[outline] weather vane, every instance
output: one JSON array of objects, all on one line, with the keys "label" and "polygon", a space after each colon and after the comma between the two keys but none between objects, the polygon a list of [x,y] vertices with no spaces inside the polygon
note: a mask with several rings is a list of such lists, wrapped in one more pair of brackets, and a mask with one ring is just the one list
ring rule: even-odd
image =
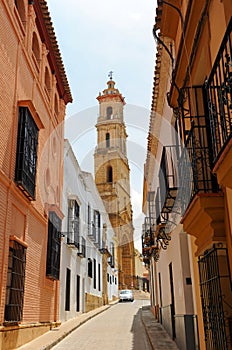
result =
[{"label": "weather vane", "polygon": [[108,76],[110,79],[111,81],[112,79],[113,71],[110,71],[108,75]]}]

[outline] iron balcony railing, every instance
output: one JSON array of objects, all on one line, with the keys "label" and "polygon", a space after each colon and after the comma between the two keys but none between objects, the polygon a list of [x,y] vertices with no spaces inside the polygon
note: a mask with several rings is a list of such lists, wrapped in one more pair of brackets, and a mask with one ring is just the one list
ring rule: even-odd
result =
[{"label": "iron balcony railing", "polygon": [[213,161],[215,163],[226,146],[231,139],[232,135],[232,19],[231,19],[221,45],[212,70],[210,75],[205,85],[207,94],[207,104],[210,123],[210,127],[212,139]]},{"label": "iron balcony railing", "polygon": [[164,198],[165,198],[162,194],[162,192],[161,187],[157,187],[156,195],[155,200],[155,214],[156,226],[162,224],[162,225],[167,223],[168,218],[168,214],[167,212],[163,213],[162,210],[162,209],[164,205]]},{"label": "iron balcony railing", "polygon": [[88,224],[88,236],[94,243],[96,240],[96,234],[97,230],[96,232],[96,227],[94,223],[95,222],[90,222],[92,223]]},{"label": "iron balcony railing", "polygon": [[207,193],[218,192],[219,188],[216,177],[211,170],[211,154],[210,149],[208,146],[208,142],[207,129],[206,125],[197,125],[192,121],[192,127],[189,132],[187,139],[185,143],[185,147],[182,152],[179,168],[180,180],[180,184],[178,196],[179,197],[179,201],[184,212],[195,195],[200,192]]},{"label": "iron balcony railing", "polygon": [[101,244],[102,231],[101,227],[97,226],[96,229],[96,236],[94,244],[97,248],[100,248]]},{"label": "iron balcony railing", "polygon": [[80,238],[80,243],[79,247],[78,256],[82,257],[83,258],[87,257],[86,256],[86,241],[84,237],[82,235]]},{"label": "iron balcony railing", "polygon": [[183,214],[195,195],[200,192],[207,193],[214,192],[218,192],[219,188],[216,177],[212,174],[213,162],[213,142],[210,130],[210,125],[208,115],[207,100],[207,96],[205,88],[201,86],[194,86],[192,87],[187,87],[181,90],[179,98],[180,115],[178,121],[178,130],[183,143],[183,147],[179,162],[179,186],[177,203],[179,203],[182,210],[180,214]]},{"label": "iron balcony railing", "polygon": [[150,217],[145,217],[143,226],[142,243],[143,248],[146,250],[146,248],[151,247],[153,244],[154,246],[154,234],[156,226],[155,219]]},{"label": "iron balcony railing", "polygon": [[178,187],[179,178],[178,173],[178,161],[180,154],[180,146],[164,146],[161,159],[159,175],[160,192],[161,202],[161,212],[166,213],[170,213],[174,205],[177,193]]},{"label": "iron balcony railing", "polygon": [[68,220],[68,231],[67,240],[67,244],[76,248],[79,248],[80,235],[80,231],[79,224],[80,226],[79,219],[80,218],[74,217],[69,217]]}]

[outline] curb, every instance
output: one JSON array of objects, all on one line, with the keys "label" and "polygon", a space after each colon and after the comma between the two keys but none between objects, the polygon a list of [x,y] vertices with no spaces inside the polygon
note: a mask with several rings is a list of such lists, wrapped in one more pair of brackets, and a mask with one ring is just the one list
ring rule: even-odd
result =
[{"label": "curb", "polygon": [[[46,346],[41,348],[41,350],[49,350],[51,349],[65,338],[82,325],[91,319],[100,314],[108,309],[114,305],[107,305],[103,310],[99,310],[95,313],[92,315],[90,315],[83,320],[81,321],[76,325],[68,331],[66,332],[55,340],[50,344]],[[51,332],[55,331],[55,329],[53,330],[51,330]]]}]

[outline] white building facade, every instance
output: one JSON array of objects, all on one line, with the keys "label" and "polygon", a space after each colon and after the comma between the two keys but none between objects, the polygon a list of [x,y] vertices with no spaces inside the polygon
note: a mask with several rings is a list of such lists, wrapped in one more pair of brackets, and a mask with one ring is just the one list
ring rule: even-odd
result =
[{"label": "white building facade", "polygon": [[87,312],[108,302],[118,297],[118,283],[116,262],[114,258],[115,254],[115,242],[113,230],[101,199],[96,188],[92,175],[82,171],[80,167],[68,140],[65,140],[64,157],[64,176],[63,199],[62,208],[65,216],[62,223],[62,237],[61,252],[60,275],[60,320],[63,322],[76,316],[80,313]]}]

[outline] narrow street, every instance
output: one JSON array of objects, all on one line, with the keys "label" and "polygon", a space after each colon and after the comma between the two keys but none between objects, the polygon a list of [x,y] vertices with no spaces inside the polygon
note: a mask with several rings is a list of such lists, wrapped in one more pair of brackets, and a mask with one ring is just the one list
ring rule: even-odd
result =
[{"label": "narrow street", "polygon": [[67,337],[52,349],[57,350],[65,350],[63,349],[74,350],[80,349],[85,350],[103,350],[107,349],[116,350],[150,350],[151,348],[143,325],[140,316],[140,307],[150,304],[150,300],[136,300],[133,302],[127,302],[119,303],[85,323]]}]

